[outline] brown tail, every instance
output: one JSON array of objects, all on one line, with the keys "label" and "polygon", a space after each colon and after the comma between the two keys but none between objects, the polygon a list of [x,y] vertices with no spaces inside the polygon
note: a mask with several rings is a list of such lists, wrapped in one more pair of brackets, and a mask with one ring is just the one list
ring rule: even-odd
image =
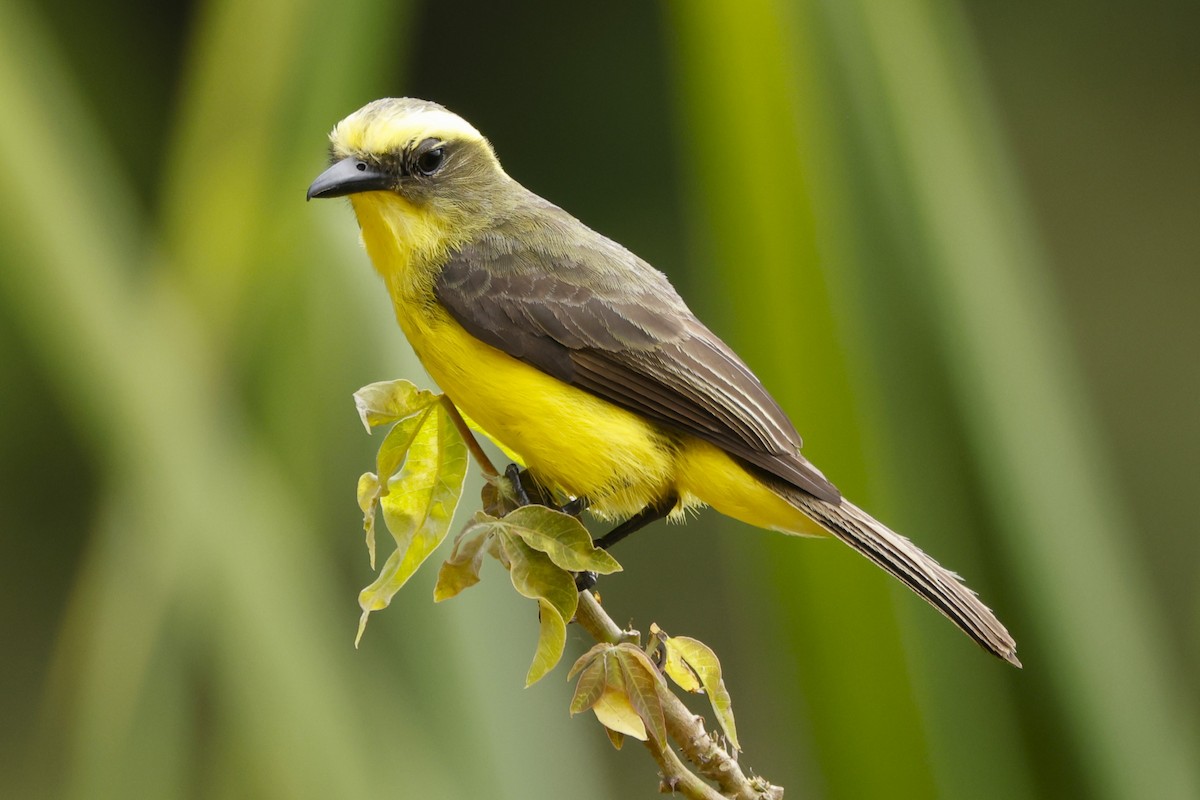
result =
[{"label": "brown tail", "polygon": [[963,631],[987,650],[1017,667],[1022,667],[1015,653],[1017,645],[1001,622],[954,573],[943,568],[906,538],[892,531],[865,512],[844,499],[838,504],[827,503],[793,487],[776,487],[780,494],[836,537],[900,580],[945,615]]}]

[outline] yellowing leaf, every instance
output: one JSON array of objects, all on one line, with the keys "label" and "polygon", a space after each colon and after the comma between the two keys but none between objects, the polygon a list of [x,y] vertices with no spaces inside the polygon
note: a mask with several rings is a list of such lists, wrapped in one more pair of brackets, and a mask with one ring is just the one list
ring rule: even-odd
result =
[{"label": "yellowing leaf", "polygon": [[624,738],[624,734],[613,730],[605,726],[602,726],[610,741],[616,750],[621,750],[623,745]]},{"label": "yellowing leaf", "polygon": [[435,603],[455,596],[463,590],[479,582],[485,543],[489,535],[486,530],[473,536],[466,537],[462,534],[457,538],[451,556],[441,567],[434,592]]},{"label": "yellowing leaf", "polygon": [[574,572],[591,571],[601,574],[610,574],[621,571],[621,567],[607,551],[594,546],[588,531],[577,518],[544,506],[530,505],[518,509],[497,521],[509,534],[518,536],[532,548],[548,555],[553,563],[562,569]]},{"label": "yellowing leaf", "polygon": [[424,415],[408,450],[403,469],[389,481],[389,491],[379,499],[385,523],[398,548],[387,560],[377,579],[360,593],[359,602],[365,613],[358,632],[360,638],[367,613],[383,608],[445,537],[462,491],[467,465],[467,452],[465,442],[441,405]]},{"label": "yellowing leaf", "polygon": [[607,683],[599,699],[592,707],[592,711],[603,726],[610,730],[636,738],[645,742],[648,736],[644,722],[632,705],[625,689],[621,668],[611,653],[606,656],[606,667]]},{"label": "yellowing leaf", "polygon": [[[384,521],[400,549],[419,543],[428,544],[428,536],[422,538],[420,534],[436,534],[435,546],[444,538],[462,490],[467,464],[467,451],[465,443],[445,412],[440,409],[427,415],[414,438],[401,472],[390,480],[387,494],[380,499]],[[413,568],[429,554],[425,550]]]},{"label": "yellowing leaf", "polygon": [[[431,405],[400,418],[387,433],[377,453],[377,473],[382,483],[387,484],[396,471],[405,460],[418,434],[423,428],[432,410]],[[380,493],[387,494],[386,490]]]},{"label": "yellowing leaf", "polygon": [[[364,528],[371,569],[375,568],[375,531],[376,511],[380,497],[387,494],[391,478],[406,457],[418,433],[422,428],[436,399],[431,393],[418,390],[406,381],[372,384],[355,394],[356,402],[365,425],[369,416],[379,424],[394,419],[398,420],[385,437],[377,453],[377,472],[361,475],[358,487],[358,503],[364,514]],[[378,405],[387,405],[386,413],[379,410]],[[369,404],[376,404],[370,412],[364,410]]]},{"label": "yellowing leaf", "polygon": [[723,682],[719,660],[710,648],[697,640],[689,637],[670,637],[664,641],[669,654],[673,648],[686,664],[695,672],[709,697],[716,717],[729,741],[740,751],[732,709],[731,698]]},{"label": "yellowing leaf", "polygon": [[392,578],[396,573],[403,554],[399,551],[395,551],[389,557],[379,575],[371,584],[359,592],[359,602],[362,612],[355,639],[355,647],[357,648],[364,632],[370,613],[387,607],[395,593],[400,587],[390,588]]},{"label": "yellowing leaf", "polygon": [[668,645],[669,639],[664,642],[665,659],[663,666],[665,673],[678,685],[686,691],[696,693],[701,692],[702,688],[698,678],[694,672],[681,657],[677,648]]},{"label": "yellowing leaf", "polygon": [[602,657],[593,659],[581,673],[570,704],[569,711],[572,716],[589,709],[598,701],[603,693],[606,683],[606,676],[605,659]]},{"label": "yellowing leaf", "polygon": [[566,622],[557,608],[545,599],[539,597],[539,638],[534,658],[526,677],[526,688],[538,681],[554,668],[561,658],[565,646],[566,632]]},{"label": "yellowing leaf", "polygon": [[374,570],[376,553],[375,540],[375,528],[377,504],[381,488],[376,474],[368,472],[360,476],[357,492],[358,502],[364,514],[364,523],[365,539],[368,550],[370,566]]},{"label": "yellowing leaf", "polygon": [[402,379],[391,381],[373,383],[355,393],[355,401],[362,420],[371,428],[377,427],[403,419],[438,404],[441,395],[417,387],[409,381]]},{"label": "yellowing leaf", "polygon": [[395,380],[369,384],[354,393],[354,400],[361,419],[368,432],[375,427],[393,422],[422,409],[437,401],[437,396],[427,391],[418,389],[415,385],[406,380]]}]

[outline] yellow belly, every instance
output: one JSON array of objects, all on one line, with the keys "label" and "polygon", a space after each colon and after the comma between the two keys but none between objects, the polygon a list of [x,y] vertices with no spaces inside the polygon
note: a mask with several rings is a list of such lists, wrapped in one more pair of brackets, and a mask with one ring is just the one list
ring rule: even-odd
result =
[{"label": "yellow belly", "polygon": [[540,481],[571,495],[589,497],[593,510],[604,516],[627,516],[670,494],[675,478],[675,445],[671,437],[643,418],[559,381],[474,338],[442,311],[436,310],[424,319],[401,319],[401,324],[418,357],[444,392],[481,430],[505,450],[515,453]]}]

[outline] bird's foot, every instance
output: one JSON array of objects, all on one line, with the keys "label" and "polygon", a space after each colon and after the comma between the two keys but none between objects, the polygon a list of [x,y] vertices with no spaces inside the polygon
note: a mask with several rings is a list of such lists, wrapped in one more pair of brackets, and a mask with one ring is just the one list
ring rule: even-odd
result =
[{"label": "bird's foot", "polygon": [[532,482],[532,478],[528,474],[527,470],[524,470],[515,463],[509,463],[505,470],[505,476],[509,483],[513,497],[518,507],[532,504],[526,482]]},{"label": "bird's foot", "polygon": [[527,470],[514,463],[509,463],[504,474],[510,485],[512,495],[517,507],[529,505],[541,505],[578,518],[588,506],[588,500],[584,497],[578,497],[562,504],[557,502],[550,491],[541,485]]}]

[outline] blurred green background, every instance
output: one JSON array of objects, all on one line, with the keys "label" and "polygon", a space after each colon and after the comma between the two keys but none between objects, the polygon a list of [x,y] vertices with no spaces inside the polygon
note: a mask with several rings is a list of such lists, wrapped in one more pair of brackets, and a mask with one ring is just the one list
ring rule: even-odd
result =
[{"label": "blurred green background", "polygon": [[[722,656],[748,766],[800,798],[1200,798],[1200,539],[1192,506],[1199,472],[1200,60],[1193,38],[1200,16],[1192,0],[1131,3],[839,0],[553,4],[221,1],[164,6],[144,0],[0,0],[0,673],[0,797],[10,798],[598,798],[655,796],[654,764],[636,746],[616,754],[592,718],[568,719],[565,666],[528,691],[520,688],[535,640],[535,613],[491,564],[479,588],[434,607],[428,565],[353,647],[357,590],[370,581],[353,489],[378,443],[362,433],[349,393],[374,379],[422,378],[361,249],[347,204],[302,202],[336,121],[375,96],[414,95],[448,104],[490,136],[510,174],[667,271],[700,316],[740,351],[795,418],[810,456],[846,493],[965,576],[1017,636],[1024,672],[988,657],[907,591],[841,546],[753,531],[706,514],[685,527],[658,526],[617,549],[626,571],[601,585],[613,617],[704,639]],[[567,659],[589,644],[573,629]]]}]

